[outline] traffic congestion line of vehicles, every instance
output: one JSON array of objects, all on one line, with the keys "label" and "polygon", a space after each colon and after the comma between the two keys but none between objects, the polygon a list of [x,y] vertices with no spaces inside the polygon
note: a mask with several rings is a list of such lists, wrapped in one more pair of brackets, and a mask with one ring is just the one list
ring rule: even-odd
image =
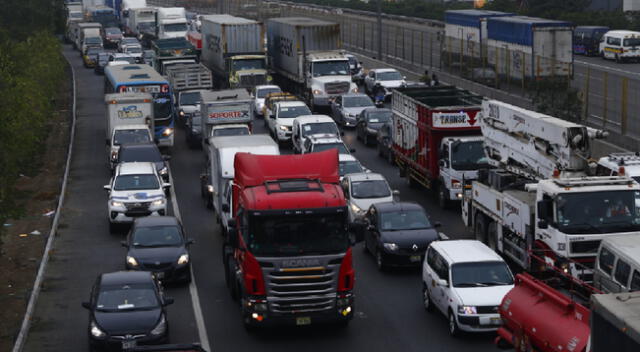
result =
[{"label": "traffic congestion line of vehicles", "polygon": [[[410,84],[394,69],[365,70],[339,47],[339,25],[328,22],[296,17],[270,19],[266,26],[266,53],[262,23],[226,15],[196,16],[202,35],[201,61],[186,37],[186,12],[179,8],[156,8],[152,32],[137,37],[149,42],[153,54],[147,64],[144,54],[124,62],[114,54],[104,69],[107,160],[114,176],[105,188],[109,195],[107,216],[113,232],[127,223],[125,272],[100,275],[85,306],[90,310],[89,334],[92,347],[117,347],[125,350],[168,341],[168,319],[164,307],[173,301],[163,295],[162,283],[191,281],[189,246],[193,243],[168,207],[169,161],[176,128],[183,126],[189,147],[202,148],[205,156],[199,184],[205,207],[213,208],[224,242],[221,258],[229,293],[240,302],[240,313],[246,329],[275,325],[310,325],[326,322],[346,326],[355,314],[353,246],[361,241],[381,271],[391,266],[422,266],[422,300],[427,311],[436,308],[448,318],[450,333],[498,330],[503,340],[518,347],[525,342],[544,350],[527,331],[512,331],[528,318],[508,310],[522,303],[514,292],[529,284],[542,292],[544,283],[528,276],[513,277],[509,264],[540,278],[557,270],[570,285],[581,285],[580,293],[630,291],[640,286],[634,279],[638,266],[612,237],[638,231],[640,187],[624,168],[640,163],[636,154],[613,154],[597,163],[590,159],[592,139],[605,137],[605,133],[480,96],[453,86]],[[418,204],[402,202],[383,176],[364,168],[343,141],[340,126],[353,129],[365,145],[377,144],[379,154],[394,164],[411,185],[429,188],[443,208],[460,207],[464,223],[475,232],[476,240],[442,240],[438,226]],[[103,22],[70,22],[68,38],[87,55]],[[132,35],[130,20],[137,9],[147,9],[145,1],[118,4],[120,19],[129,23],[124,35]],[[105,325],[114,313],[124,313],[116,325],[119,332],[133,321],[139,328],[121,335]],[[261,115],[271,137],[252,134],[254,121]],[[374,100],[381,91],[391,102],[391,109],[377,108]],[[126,41],[139,39],[124,36],[117,44],[121,51],[128,52]],[[115,40],[106,29],[99,45]],[[362,80],[366,94],[360,93],[355,82]],[[544,286],[551,296],[560,294],[557,289]],[[280,154],[289,145],[296,155]],[[313,114],[322,108],[332,116]],[[266,54],[273,59],[268,69]]]}]

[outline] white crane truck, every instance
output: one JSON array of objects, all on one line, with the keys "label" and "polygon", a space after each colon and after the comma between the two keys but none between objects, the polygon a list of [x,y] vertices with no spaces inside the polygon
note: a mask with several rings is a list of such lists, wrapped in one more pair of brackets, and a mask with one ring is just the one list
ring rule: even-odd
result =
[{"label": "white crane truck", "polygon": [[462,205],[462,215],[465,225],[474,230],[474,236],[527,270],[535,271],[554,266],[574,278],[587,282],[592,280],[592,269],[600,242],[606,236],[629,233],[640,230],[640,186],[627,176],[594,176],[596,165],[590,154],[590,139],[607,137],[604,132],[493,100],[485,100],[482,107],[481,128],[484,139],[485,152],[493,169],[479,171],[478,179],[465,186]]}]

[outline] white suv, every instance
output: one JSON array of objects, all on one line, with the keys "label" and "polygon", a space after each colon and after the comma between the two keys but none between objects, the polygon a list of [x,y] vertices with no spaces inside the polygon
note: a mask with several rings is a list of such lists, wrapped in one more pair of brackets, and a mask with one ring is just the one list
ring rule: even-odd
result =
[{"label": "white suv", "polygon": [[455,337],[460,331],[475,332],[495,331],[502,323],[498,310],[500,304],[504,297],[514,286],[514,281],[512,273],[502,258],[487,246],[477,240],[454,240],[450,241],[435,241],[431,243],[427,250],[423,266],[422,276],[423,286],[422,290],[424,307],[431,312],[434,307],[448,317],[450,334]]},{"label": "white suv", "polygon": [[296,117],[306,115],[310,115],[311,111],[303,101],[283,101],[275,103],[273,115],[265,116],[271,135],[278,142],[285,142],[291,140],[293,122]]},{"label": "white suv", "polygon": [[114,175],[109,184],[103,187],[109,192],[108,209],[108,217],[111,231],[115,231],[115,226],[119,224],[129,224],[133,222],[136,217],[149,216],[159,216],[167,214],[167,200],[164,192],[170,187],[170,183],[163,183],[161,178],[157,172],[154,164],[149,162],[125,162],[117,165]]}]

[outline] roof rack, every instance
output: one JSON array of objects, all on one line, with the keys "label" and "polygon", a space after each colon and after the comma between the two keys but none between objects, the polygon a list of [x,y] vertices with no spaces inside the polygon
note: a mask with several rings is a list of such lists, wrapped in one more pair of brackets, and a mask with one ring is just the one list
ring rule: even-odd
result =
[{"label": "roof rack", "polygon": [[267,189],[267,194],[275,193],[294,192],[324,192],[324,189],[319,179],[280,179],[282,180],[269,181],[265,181],[266,191]]}]

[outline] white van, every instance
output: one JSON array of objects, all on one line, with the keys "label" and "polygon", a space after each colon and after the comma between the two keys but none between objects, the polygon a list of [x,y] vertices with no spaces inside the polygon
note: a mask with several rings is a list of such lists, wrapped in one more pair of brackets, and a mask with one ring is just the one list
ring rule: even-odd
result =
[{"label": "white van", "polygon": [[599,47],[600,56],[604,59],[612,59],[617,62],[636,61],[640,61],[640,32],[621,30],[616,30],[612,31],[608,31],[602,38]]},{"label": "white van", "polygon": [[599,176],[618,176],[622,167],[624,170],[624,174],[629,177],[640,183],[640,154],[631,152],[627,152],[625,153],[612,153],[607,156],[600,158],[597,165],[596,174]]},{"label": "white van", "polygon": [[333,119],[326,115],[303,115],[295,118],[292,125],[292,144],[294,153],[302,153],[305,148],[305,140],[310,136],[315,134],[332,135],[339,137],[342,135]]},{"label": "white van", "polygon": [[504,297],[514,286],[514,278],[508,266],[500,256],[480,241],[474,240],[452,240],[450,241],[434,241],[428,246],[423,266],[422,276],[423,286],[422,292],[424,306],[427,311],[433,311],[434,307],[448,317],[450,334],[455,337],[460,331],[475,332],[495,331],[502,323],[498,309]]},{"label": "white van", "polygon": [[608,237],[602,240],[598,253],[594,273],[594,287],[606,293],[615,293],[635,291],[640,291],[640,235],[636,234]]}]

